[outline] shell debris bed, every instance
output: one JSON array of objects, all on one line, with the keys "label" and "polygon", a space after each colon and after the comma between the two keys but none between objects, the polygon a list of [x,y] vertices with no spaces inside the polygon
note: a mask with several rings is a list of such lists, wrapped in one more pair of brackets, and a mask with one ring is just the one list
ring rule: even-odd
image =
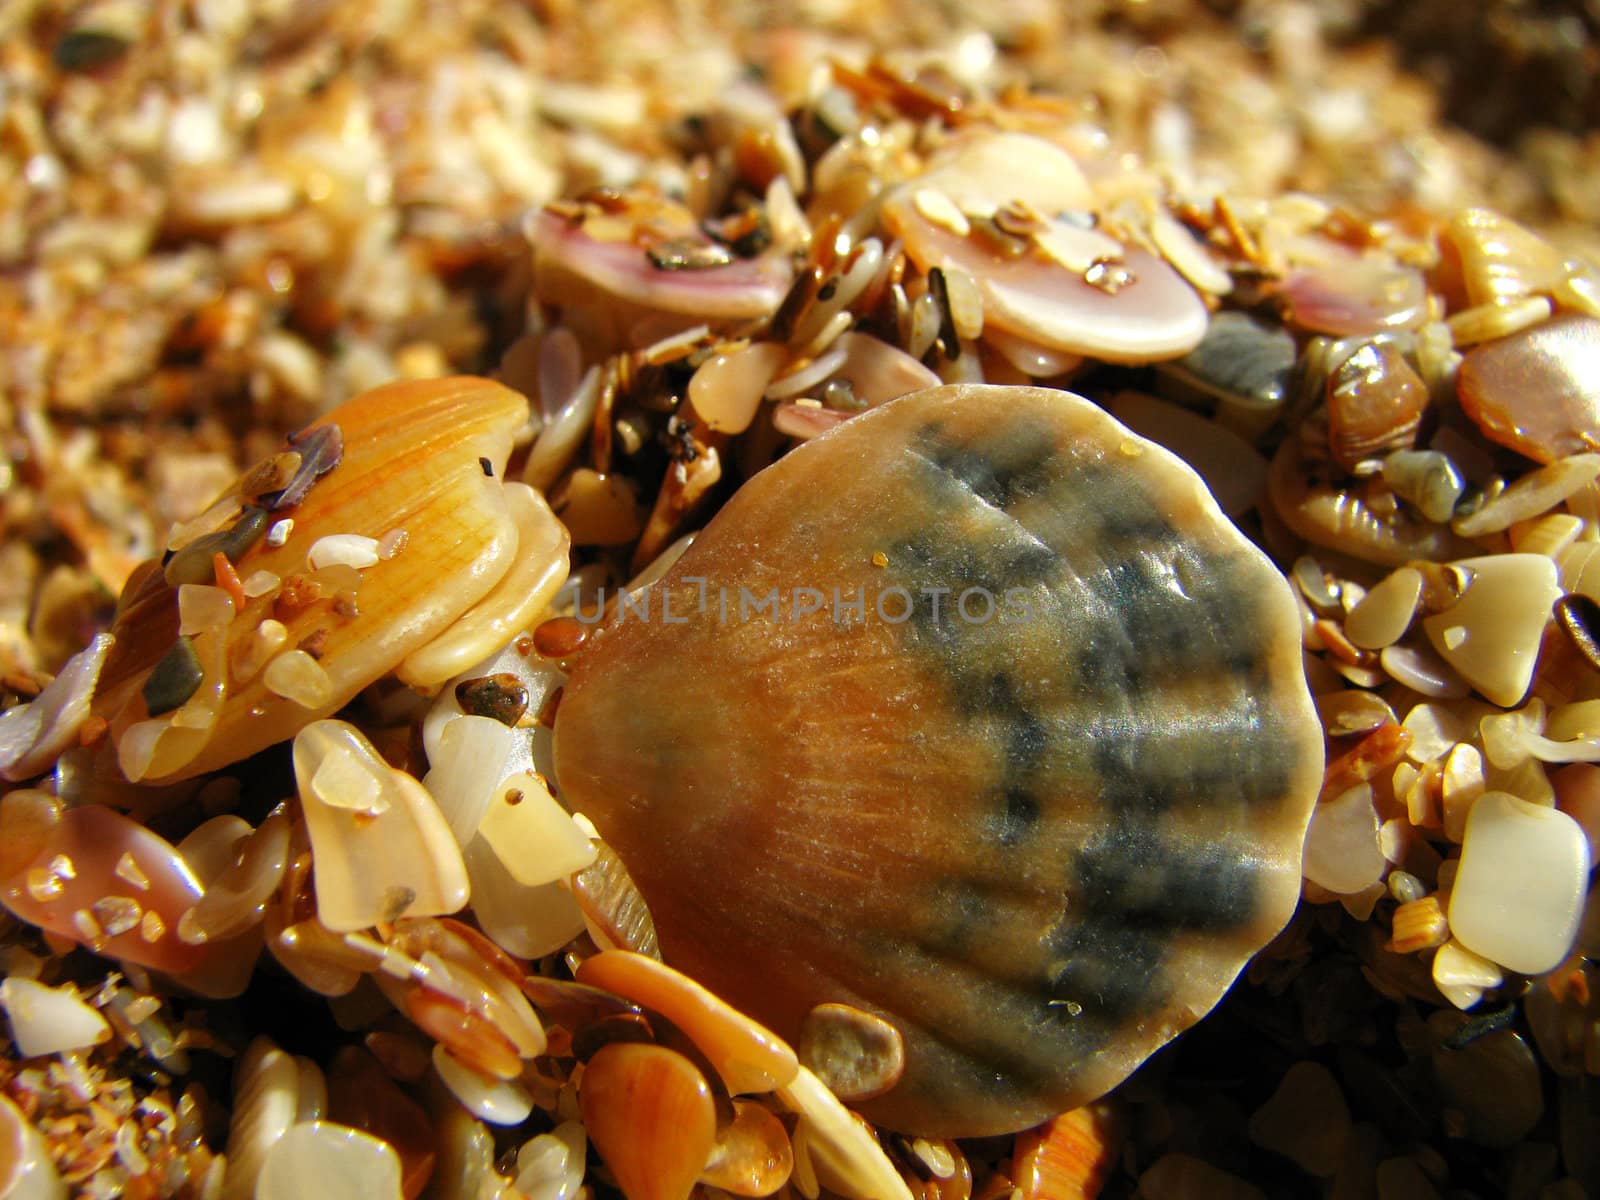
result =
[{"label": "shell debris bed", "polygon": [[[1600,916],[1589,893],[1600,815],[1600,165],[1584,138],[1542,128],[1511,156],[1442,119],[1439,97],[1356,36],[1385,30],[1383,12],[1187,5],[846,5],[808,15],[743,4],[132,6],[95,0],[0,13],[9,135],[0,141],[0,434],[0,1011],[0,1197],[286,1198],[324,1187],[375,1200],[1039,1199],[1104,1197],[1597,1195]],[[1522,9],[1478,34],[1518,62],[1600,33],[1576,16],[1554,40]]]}]

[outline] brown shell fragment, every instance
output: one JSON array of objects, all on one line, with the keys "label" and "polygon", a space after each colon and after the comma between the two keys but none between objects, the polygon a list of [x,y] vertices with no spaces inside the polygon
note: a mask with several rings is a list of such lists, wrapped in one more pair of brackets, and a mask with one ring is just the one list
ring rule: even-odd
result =
[{"label": "brown shell fragment", "polygon": [[570,807],[587,815],[624,860],[653,912],[664,958],[788,1040],[817,1003],[842,1003],[884,1017],[903,1037],[906,1070],[898,1086],[862,1107],[875,1123],[935,1137],[1016,1131],[1101,1094],[1213,1005],[1249,956],[1285,924],[1299,890],[1301,843],[1322,770],[1321,732],[1302,677],[1296,608],[1282,576],[1230,526],[1193,472],[1080,397],[1049,389],[953,385],[899,398],[803,445],[746,484],[644,600],[597,633],[578,660],[556,723],[556,766]]},{"label": "brown shell fragment", "polygon": [[1458,388],[1462,405],[1486,437],[1542,463],[1600,447],[1600,318],[1571,314],[1560,316],[1534,328],[1477,346],[1467,355],[1460,368]]},{"label": "brown shell fragment", "polygon": [[1373,341],[1361,347],[1332,372],[1328,381],[1329,446],[1334,460],[1349,471],[1362,461],[1390,451],[1412,448],[1420,421],[1428,402],[1428,388],[1393,345]]}]

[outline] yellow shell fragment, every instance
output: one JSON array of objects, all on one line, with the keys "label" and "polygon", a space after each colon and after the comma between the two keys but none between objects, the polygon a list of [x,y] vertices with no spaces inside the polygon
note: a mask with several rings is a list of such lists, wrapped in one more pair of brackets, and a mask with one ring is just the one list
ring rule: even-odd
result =
[{"label": "yellow shell fragment", "polygon": [[306,727],[296,737],[294,747],[295,770],[316,866],[315,881],[319,920],[335,932],[351,932],[405,916],[416,917],[452,913],[465,906],[469,894],[468,879],[459,848],[434,800],[416,779],[385,764],[358,730],[344,722],[326,719]]},{"label": "yellow shell fragment", "polygon": [[558,803],[540,779],[527,773],[508,777],[492,798],[476,833],[485,840],[516,881],[529,886],[552,883],[588,866],[597,856],[592,842]]},{"label": "yellow shell fragment", "polygon": [[[293,523],[286,537],[260,536],[231,563],[239,579],[279,580],[277,588],[251,596],[233,617],[194,634],[194,652],[205,669],[203,684],[177,713],[149,718],[142,690],[154,667],[172,649],[179,630],[179,601],[158,562],[139,568],[123,593],[93,711],[107,719],[125,775],[144,782],[163,782],[202,774],[290,737],[301,727],[342,707],[359,691],[435,640],[466,613],[473,638],[510,636],[558,585],[566,565],[558,527],[535,498],[507,490],[502,477],[513,433],[527,418],[524,398],[486,379],[457,378],[387,385],[347,402],[304,432],[300,445],[329,425],[342,434],[343,456],[299,501],[256,520]],[[373,539],[392,552],[364,570],[344,562],[312,568],[311,548],[341,534]],[[529,532],[540,553],[519,555],[519,540]],[[284,665],[278,646],[295,657],[296,670]],[[263,647],[261,632],[271,629],[270,647]]]},{"label": "yellow shell fragment", "polygon": [[523,483],[510,483],[503,487],[517,535],[515,558],[489,594],[453,621],[447,632],[408,656],[395,671],[404,682],[421,689],[434,687],[493,653],[535,622],[567,577],[570,537],[541,495]]}]

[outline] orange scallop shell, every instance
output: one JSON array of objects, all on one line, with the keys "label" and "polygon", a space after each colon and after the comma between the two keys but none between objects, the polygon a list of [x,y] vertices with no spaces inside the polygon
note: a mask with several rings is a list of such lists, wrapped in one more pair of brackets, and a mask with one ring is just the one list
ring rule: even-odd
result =
[{"label": "orange scallop shell", "polygon": [[651,908],[665,958],[791,1041],[814,1004],[840,1001],[881,1015],[901,1029],[907,1062],[899,1085],[861,1108],[880,1125],[926,1135],[963,1136],[1019,1130],[1099,1096],[1214,1004],[1250,956],[1285,924],[1299,894],[1301,840],[1322,774],[1322,740],[1303,678],[1296,611],[1282,576],[1222,515],[1197,477],[1173,455],[1133,435],[1088,401],[1056,390],[952,385],[897,399],[805,444],[745,484],[662,581],[620,609],[580,656],[556,722],[557,769],[568,806],[589,816],[623,859]]}]

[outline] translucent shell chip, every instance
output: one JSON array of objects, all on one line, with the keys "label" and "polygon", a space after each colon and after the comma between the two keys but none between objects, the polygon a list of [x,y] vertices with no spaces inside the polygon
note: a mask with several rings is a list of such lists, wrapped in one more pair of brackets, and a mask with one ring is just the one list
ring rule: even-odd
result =
[{"label": "translucent shell chip", "polygon": [[[985,324],[1052,349],[1123,362],[1148,362],[1187,354],[1199,344],[1207,328],[1207,309],[1190,284],[1161,258],[1073,222],[1088,217],[1094,197],[1072,157],[1053,143],[1028,134],[979,131],[955,141],[931,161],[927,171],[893,191],[883,204],[882,219],[922,271],[956,268],[975,280],[982,299]],[[1009,208],[1033,228],[1029,235],[986,241],[975,224]]]},{"label": "translucent shell chip", "polygon": [[[210,623],[183,627],[201,683],[174,713],[149,713],[149,680],[180,640],[180,596],[159,562],[140,568],[123,594],[113,629],[116,641],[102,672],[93,711],[109,720],[120,772],[138,782],[164,782],[193,776],[248,756],[344,706],[361,688],[406,662],[408,679],[423,686],[447,679],[464,652],[469,662],[516,632],[529,616],[529,597],[548,597],[565,576],[567,538],[539,495],[502,479],[513,433],[528,415],[524,398],[489,380],[462,378],[386,385],[334,410],[299,438],[302,446],[323,426],[337,426],[343,440],[343,457],[295,503],[265,514],[273,527],[231,558],[232,579],[206,577],[204,591],[228,602],[204,606]],[[376,554],[314,566],[332,545],[377,545]],[[250,501],[256,468],[229,494]],[[453,643],[480,634],[491,642],[462,650]],[[229,496],[213,507],[226,515]]]},{"label": "translucent shell chip", "polygon": [[918,392],[875,409],[800,447],[746,484],[663,579],[596,635],[577,662],[556,722],[557,769],[568,805],[587,815],[621,856],[653,911],[665,959],[792,1043],[815,1004],[841,1003],[885,1018],[901,1031],[906,1062],[901,1082],[862,1110],[888,1128],[949,1137],[1015,1131],[1098,1096],[1212,1006],[1249,957],[1286,922],[1299,892],[1301,844],[1322,773],[1322,738],[1303,678],[1294,603],[1282,577],[1224,518],[1198,478],[1173,455],[1133,435],[1086,399],[1049,389],[957,385]]}]

